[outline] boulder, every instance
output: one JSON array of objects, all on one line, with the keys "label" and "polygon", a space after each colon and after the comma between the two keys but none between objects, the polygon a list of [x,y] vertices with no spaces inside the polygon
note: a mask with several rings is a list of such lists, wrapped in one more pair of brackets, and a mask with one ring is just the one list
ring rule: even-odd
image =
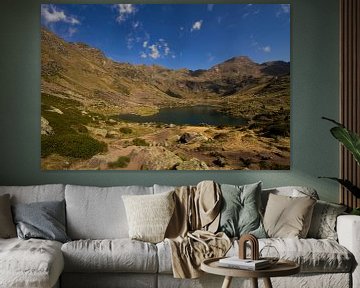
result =
[{"label": "boulder", "polygon": [[213,162],[214,164],[220,167],[224,167],[227,163],[225,159],[223,157],[220,157],[216,158]]},{"label": "boulder", "polygon": [[43,117],[41,117],[41,135],[50,135],[54,134],[53,128],[50,125],[48,120]]},{"label": "boulder", "polygon": [[87,128],[92,134],[103,137],[107,137],[106,136],[108,132],[106,129],[98,128],[97,128],[86,126]]},{"label": "boulder", "polygon": [[207,137],[201,134],[194,132],[186,132],[180,136],[179,141],[181,143],[186,144],[190,143],[199,142],[207,141],[208,139]]},{"label": "boulder", "polygon": [[63,115],[63,112],[59,109],[55,107],[52,106],[50,110],[46,110],[49,112],[52,112],[57,113],[61,115]]},{"label": "boulder", "polygon": [[141,163],[142,170],[171,170],[175,168],[178,164],[182,162],[182,159],[172,152],[163,147],[157,146],[152,146],[150,147],[145,147],[140,149],[133,157],[134,162]]},{"label": "boulder", "polygon": [[119,137],[119,133],[117,131],[111,130],[112,131],[108,131],[106,135],[107,138],[117,138]]},{"label": "boulder", "polygon": [[207,170],[209,169],[205,162],[201,161],[200,160],[196,158],[189,159],[191,160],[181,162],[180,164],[176,166],[176,170]]}]

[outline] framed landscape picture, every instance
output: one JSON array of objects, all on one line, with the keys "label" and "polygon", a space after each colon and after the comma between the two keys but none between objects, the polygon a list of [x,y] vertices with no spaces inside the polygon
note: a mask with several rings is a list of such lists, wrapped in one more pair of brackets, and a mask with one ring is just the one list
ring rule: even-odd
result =
[{"label": "framed landscape picture", "polygon": [[288,170],[290,166],[290,4],[41,4],[41,169],[49,170]]}]

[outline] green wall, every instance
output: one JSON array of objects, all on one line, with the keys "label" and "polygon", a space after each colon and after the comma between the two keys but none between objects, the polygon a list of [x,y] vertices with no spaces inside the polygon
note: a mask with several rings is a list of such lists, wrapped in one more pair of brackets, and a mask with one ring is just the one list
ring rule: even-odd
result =
[{"label": "green wall", "polygon": [[[40,14],[40,1],[2,0],[0,7],[0,151],[0,185],[22,185],[46,183],[66,183],[103,186],[140,184],[149,186],[155,183],[171,185],[192,184],[204,179],[212,179],[222,183],[243,184],[262,180],[265,187],[289,185],[307,185],[316,188],[324,200],[338,201],[338,185],[329,181],[316,178],[320,175],[328,175],[337,176],[339,167],[337,142],[332,139],[328,130],[332,126],[320,119],[322,115],[338,119],[339,58],[338,35],[338,0],[290,0],[292,12],[292,49],[291,66],[292,90],[291,125],[291,171],[218,171],[193,172],[171,171],[135,171],[131,172],[121,171],[58,171],[44,172],[40,170]],[[63,3],[95,3],[100,1],[81,1],[71,0]],[[260,3],[276,3],[272,0]],[[144,1],[143,3],[157,3],[154,1]],[[255,1],[242,1],[247,3]]]}]

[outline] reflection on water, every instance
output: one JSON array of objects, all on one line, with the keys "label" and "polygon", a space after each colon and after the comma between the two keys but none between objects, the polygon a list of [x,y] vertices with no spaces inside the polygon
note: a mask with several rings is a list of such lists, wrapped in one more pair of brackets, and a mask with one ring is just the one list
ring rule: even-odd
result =
[{"label": "reflection on water", "polygon": [[153,115],[147,116],[142,116],[131,114],[125,114],[119,115],[119,119],[133,122],[137,122],[141,123],[148,122],[156,122],[181,125],[187,124],[192,125],[206,124],[211,125],[219,125],[238,126],[246,124],[246,120],[242,118],[237,118],[227,114],[222,113],[217,111],[215,107],[202,105],[202,106],[177,107],[171,108],[163,108],[159,110],[159,113]]}]

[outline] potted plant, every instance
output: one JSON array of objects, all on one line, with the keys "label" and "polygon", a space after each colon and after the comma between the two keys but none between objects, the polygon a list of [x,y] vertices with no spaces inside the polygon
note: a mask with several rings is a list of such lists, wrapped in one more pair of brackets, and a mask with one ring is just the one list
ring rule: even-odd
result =
[{"label": "potted plant", "polygon": [[[347,148],[350,151],[358,165],[360,165],[360,136],[354,132],[349,130],[342,124],[331,119],[325,117],[321,117],[337,125],[330,129],[331,134]],[[350,180],[333,177],[318,177],[321,178],[327,178],[338,182],[353,194],[356,198],[360,198],[360,188],[353,184]],[[354,208],[351,214],[360,215],[360,207],[356,207],[358,208]]]}]

